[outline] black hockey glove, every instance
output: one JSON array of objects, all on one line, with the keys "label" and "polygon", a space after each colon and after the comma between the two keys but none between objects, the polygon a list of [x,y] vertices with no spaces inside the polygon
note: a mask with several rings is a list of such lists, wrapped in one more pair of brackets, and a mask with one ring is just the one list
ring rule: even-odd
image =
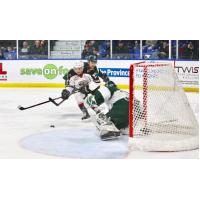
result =
[{"label": "black hockey glove", "polygon": [[89,89],[89,85],[86,85],[82,87],[81,86],[80,91],[81,93],[86,95],[90,93],[91,91]]},{"label": "black hockey glove", "polygon": [[102,78],[105,83],[109,82],[109,77],[106,75],[108,74],[102,73]]},{"label": "black hockey glove", "polygon": [[61,95],[63,99],[68,99],[70,95],[70,92],[68,90],[64,89],[64,91],[63,89]]}]

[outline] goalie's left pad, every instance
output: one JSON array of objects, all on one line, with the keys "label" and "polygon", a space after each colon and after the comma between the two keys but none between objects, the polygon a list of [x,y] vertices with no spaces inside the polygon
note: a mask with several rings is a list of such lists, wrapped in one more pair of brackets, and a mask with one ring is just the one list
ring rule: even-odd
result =
[{"label": "goalie's left pad", "polygon": [[109,140],[117,138],[121,135],[120,132],[120,130],[116,128],[116,127],[112,121],[111,122],[109,118],[107,118],[107,116],[103,113],[101,112],[96,115],[96,126],[99,131],[100,137],[103,140]]}]

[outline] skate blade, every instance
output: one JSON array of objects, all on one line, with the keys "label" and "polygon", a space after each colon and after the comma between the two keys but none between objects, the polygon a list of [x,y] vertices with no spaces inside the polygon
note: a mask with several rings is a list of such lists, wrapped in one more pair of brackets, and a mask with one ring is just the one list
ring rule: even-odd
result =
[{"label": "skate blade", "polygon": [[91,115],[90,117],[83,119],[81,117],[81,121],[84,122],[91,122],[92,120]]}]

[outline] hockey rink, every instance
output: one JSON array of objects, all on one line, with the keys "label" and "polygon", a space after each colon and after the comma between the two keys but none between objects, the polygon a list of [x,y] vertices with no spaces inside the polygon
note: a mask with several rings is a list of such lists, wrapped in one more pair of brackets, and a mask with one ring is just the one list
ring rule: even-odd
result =
[{"label": "hockey rink", "polygon": [[[124,135],[120,139],[112,141],[100,141],[95,125],[90,121],[84,123],[81,119],[81,112],[78,107],[74,98],[71,97],[58,107],[51,103],[45,104],[37,107],[22,111],[21,111],[16,107],[20,105],[25,107],[48,100],[49,97],[59,97],[62,89],[53,89],[45,88],[41,89],[37,88],[16,89],[0,88],[0,158],[69,158],[92,159],[111,159],[134,158],[195,158],[199,157],[199,150],[176,152],[150,152],[128,151],[128,136]],[[188,99],[197,118],[199,118],[199,105],[198,94],[192,93],[187,93]]]}]

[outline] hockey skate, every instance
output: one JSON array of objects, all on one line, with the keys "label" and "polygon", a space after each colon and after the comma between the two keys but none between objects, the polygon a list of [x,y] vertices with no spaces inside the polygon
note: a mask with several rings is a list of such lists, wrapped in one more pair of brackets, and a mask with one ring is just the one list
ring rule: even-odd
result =
[{"label": "hockey skate", "polygon": [[85,120],[86,120],[90,118],[90,116],[87,110],[83,104],[80,104],[79,107],[83,114],[82,118],[80,119]]},{"label": "hockey skate", "polygon": [[83,112],[83,115],[81,119],[84,120],[91,118],[90,117],[90,116],[87,110]]}]

